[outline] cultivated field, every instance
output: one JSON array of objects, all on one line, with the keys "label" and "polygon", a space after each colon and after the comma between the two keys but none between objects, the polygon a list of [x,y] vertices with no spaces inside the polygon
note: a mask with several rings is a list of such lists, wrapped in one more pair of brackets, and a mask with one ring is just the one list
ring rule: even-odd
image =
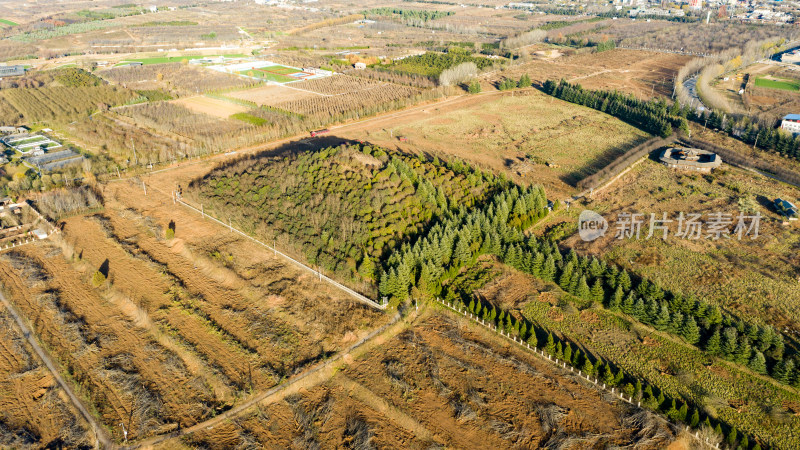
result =
[{"label": "cultivated field", "polygon": [[377,348],[355,359],[348,360],[331,380],[321,385],[310,386],[276,403],[263,404],[250,413],[209,430],[204,430],[184,439],[183,443],[193,446],[271,445],[307,447],[344,445],[354,447],[428,448],[435,445],[453,448],[474,447],[477,441],[493,448],[563,446],[600,447],[636,441],[642,449],[662,448],[674,438],[673,431],[658,418],[609,401],[572,375],[565,374],[530,354],[523,353],[446,313],[434,312],[424,315],[411,327]]},{"label": "cultivated field", "polygon": [[175,135],[163,135],[122,120],[116,115],[112,113],[102,113],[92,117],[76,121],[66,125],[64,131],[70,140],[88,151],[109,157],[115,161],[122,163],[126,162],[135,163],[136,159],[149,163],[171,160],[179,156],[190,155],[197,151],[196,147],[189,145],[191,140]]},{"label": "cultivated field", "polygon": [[194,95],[211,91],[239,88],[243,88],[254,85],[255,81],[234,75],[186,65],[181,63],[169,63],[138,66],[124,66],[101,71],[99,75],[112,82],[135,90],[161,90],[171,93],[176,96]]},{"label": "cultivated field", "polygon": [[[352,78],[347,80],[339,80],[339,76],[326,78],[293,84],[293,87],[306,89],[325,94],[324,96],[317,96],[279,102],[275,106],[295,113],[322,118],[339,118],[361,111],[365,115],[397,102],[405,102],[419,94],[420,90],[411,87],[390,83],[380,83]],[[345,86],[350,86],[350,90],[344,91]],[[329,95],[325,92],[337,92]]]},{"label": "cultivated field", "polygon": [[312,92],[307,92],[293,88],[300,87],[300,83],[295,83],[290,87],[279,85],[269,85],[246,90],[233,92],[225,95],[230,97],[242,100],[254,102],[260,106],[268,105],[269,106],[275,106],[284,102],[289,102],[302,100],[319,96],[319,95]]},{"label": "cultivated field", "polygon": [[346,75],[339,75],[330,77],[314,79],[295,84],[291,87],[307,90],[324,95],[340,95],[375,89],[387,84]]},{"label": "cultivated field", "polygon": [[219,118],[205,113],[195,111],[178,103],[164,102],[155,103],[138,105],[118,111],[122,115],[132,118],[139,124],[155,130],[178,135],[188,139],[199,141],[209,141],[218,138],[223,146],[226,138],[250,127],[242,122]]},{"label": "cultivated field", "polygon": [[[0,260],[0,277],[11,300],[15,303],[56,358],[82,387],[91,405],[114,437],[121,440],[123,422],[132,440],[190,425],[209,417],[327,357],[361,337],[387,317],[357,303],[289,267],[268,252],[239,237],[221,233],[219,227],[173,205],[166,194],[144,198],[132,185],[120,184],[106,189],[106,210],[100,214],[66,219],[58,242],[22,247]],[[175,239],[163,239],[170,224],[175,231]],[[167,177],[167,186],[174,186],[174,177]]]},{"label": "cultivated field", "polygon": [[203,96],[195,96],[172,101],[174,103],[183,106],[195,112],[217,117],[222,119],[226,119],[235,114],[248,111],[249,108],[230,102]]},{"label": "cultivated field", "polygon": [[29,346],[14,320],[4,305],[0,304],[0,446],[7,448],[41,448],[61,445],[72,448],[91,446],[93,437],[89,433],[89,428],[83,419],[71,404],[50,373]]}]

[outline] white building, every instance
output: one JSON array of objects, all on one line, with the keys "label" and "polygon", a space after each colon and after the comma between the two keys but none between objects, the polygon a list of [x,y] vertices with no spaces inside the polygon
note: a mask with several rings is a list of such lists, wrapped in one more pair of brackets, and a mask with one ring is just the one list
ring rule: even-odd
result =
[{"label": "white building", "polygon": [[788,114],[782,119],[781,128],[782,129],[795,135],[800,134],[800,114]]}]

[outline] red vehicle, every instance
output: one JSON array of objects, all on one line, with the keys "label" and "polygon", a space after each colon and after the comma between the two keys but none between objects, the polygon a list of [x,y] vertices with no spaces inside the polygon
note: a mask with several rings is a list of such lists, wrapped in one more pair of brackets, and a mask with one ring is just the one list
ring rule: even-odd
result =
[{"label": "red vehicle", "polygon": [[403,136],[399,136],[398,138],[400,142],[406,142],[408,141],[407,137]]},{"label": "red vehicle", "polygon": [[331,131],[328,129],[321,129],[323,130],[319,130],[313,131],[310,133],[311,137],[315,137],[324,134],[328,133]]}]

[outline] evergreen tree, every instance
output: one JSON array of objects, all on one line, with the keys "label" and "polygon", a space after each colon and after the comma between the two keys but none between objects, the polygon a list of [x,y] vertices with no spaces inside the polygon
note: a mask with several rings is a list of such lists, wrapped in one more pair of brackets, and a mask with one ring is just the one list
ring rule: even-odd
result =
[{"label": "evergreen tree", "polygon": [[476,80],[470,83],[468,87],[468,92],[471,94],[477,94],[481,92],[482,90],[481,83]]},{"label": "evergreen tree", "polygon": [[581,276],[576,290],[575,295],[583,299],[591,299],[591,292],[586,280],[586,276]]},{"label": "evergreen tree", "polygon": [[633,317],[640,321],[644,321],[646,317],[646,309],[643,299],[639,298],[634,305],[632,313]]},{"label": "evergreen tree", "polygon": [[551,355],[554,355],[555,351],[555,345],[552,333],[548,333],[548,334],[545,347],[545,352]]},{"label": "evergreen tree", "polygon": [[359,266],[358,271],[362,278],[369,280],[374,279],[375,275],[375,266],[372,260],[365,251],[363,255],[362,260]]},{"label": "evergreen tree", "polygon": [[617,283],[624,291],[629,291],[631,287],[631,280],[626,270],[622,269],[619,273]]},{"label": "evergreen tree", "polygon": [[529,336],[527,340],[527,342],[532,348],[536,348],[538,347],[538,343],[536,335],[536,333],[532,331]]},{"label": "evergreen tree", "polygon": [[604,295],[605,297],[602,280],[601,278],[597,278],[593,284],[591,291],[591,297],[592,301],[600,304],[604,304]]},{"label": "evergreen tree", "polygon": [[613,373],[611,369],[608,364],[605,364],[605,366],[602,373],[602,379],[604,383],[610,386],[611,386],[615,385],[614,380],[615,382],[615,378]]},{"label": "evergreen tree", "polygon": [[735,355],[735,360],[738,364],[745,365],[750,361],[752,351],[749,343],[749,339],[745,336],[742,336],[739,340],[739,344],[736,351]]},{"label": "evergreen tree", "polygon": [[674,311],[671,315],[671,319],[667,329],[670,333],[675,334],[679,334],[684,322],[684,318],[683,314],[679,311]]},{"label": "evergreen tree", "polygon": [[692,428],[696,428],[700,421],[698,409],[694,408],[691,416],[689,420],[689,426]]},{"label": "evergreen tree", "polygon": [[587,376],[592,375],[594,372],[594,366],[591,362],[588,357],[584,357],[584,363],[581,369]]},{"label": "evergreen tree", "polygon": [[579,364],[581,360],[582,356],[580,349],[576,348],[573,354],[572,365],[575,367],[579,367]]},{"label": "evergreen tree", "polygon": [[735,353],[739,343],[739,335],[736,330],[736,328],[730,327],[726,327],[722,332],[722,356],[728,359],[732,359],[734,354]]},{"label": "evergreen tree", "polygon": [[766,361],[764,355],[760,351],[756,351],[753,355],[748,364],[751,369],[760,374],[766,374]]},{"label": "evergreen tree", "polygon": [[529,75],[525,74],[523,74],[520,79],[517,85],[521,88],[526,88],[531,86],[532,84],[531,80]]},{"label": "evergreen tree", "polygon": [[794,375],[795,369],[795,362],[791,359],[781,361],[776,364],[773,370],[773,377],[780,382],[785,384],[789,383],[792,379]]},{"label": "evergreen tree", "polygon": [[622,307],[622,311],[626,314],[632,315],[634,310],[635,300],[635,296],[633,292],[630,292],[623,302]]},{"label": "evergreen tree", "polygon": [[688,413],[688,405],[684,402],[681,407],[678,411],[678,414],[677,419],[683,422],[686,422],[687,417]]},{"label": "evergreen tree", "polygon": [[566,343],[566,344],[563,351],[563,359],[571,364],[572,360],[572,350],[571,345],[570,343]]},{"label": "evergreen tree", "polygon": [[679,412],[676,406],[676,400],[674,399],[673,398],[670,405],[665,412],[666,416],[675,421],[679,420],[678,419]]},{"label": "evergreen tree", "polygon": [[657,330],[664,331],[667,329],[670,321],[670,313],[668,308],[666,304],[661,304],[658,315],[654,318],[653,325]]},{"label": "evergreen tree", "polygon": [[574,270],[574,266],[571,261],[566,263],[566,264],[562,270],[559,279],[559,285],[564,291],[569,291],[569,287],[570,281],[573,275]]},{"label": "evergreen tree", "polygon": [[726,440],[729,445],[733,448],[738,439],[738,431],[736,427],[734,426],[729,433]]},{"label": "evergreen tree", "polygon": [[620,309],[622,304],[624,293],[621,287],[617,287],[609,302],[609,307],[612,311],[616,311]]},{"label": "evergreen tree", "polygon": [[715,356],[719,356],[721,351],[721,340],[719,330],[715,330],[714,332],[707,341],[705,345],[705,350],[710,354]]},{"label": "evergreen tree", "polygon": [[695,321],[694,317],[687,315],[684,321],[683,325],[681,329],[681,336],[689,343],[694,345],[699,341],[700,337],[700,330]]}]

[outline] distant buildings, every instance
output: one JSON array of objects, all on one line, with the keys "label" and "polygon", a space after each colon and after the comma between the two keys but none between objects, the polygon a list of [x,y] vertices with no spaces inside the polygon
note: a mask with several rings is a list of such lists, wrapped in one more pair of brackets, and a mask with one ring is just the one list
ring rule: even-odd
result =
[{"label": "distant buildings", "polygon": [[782,55],[781,56],[781,62],[795,64],[800,63],[800,50],[796,50],[788,52],[787,52]]},{"label": "distant buildings", "polygon": [[685,12],[680,9],[669,9],[651,8],[640,7],[633,9],[629,10],[629,17],[636,17],[640,15],[644,16],[681,17],[685,16]]},{"label": "distant buildings", "polygon": [[15,76],[21,76],[25,74],[25,67],[20,65],[11,65],[13,66],[2,65],[0,68],[0,78],[4,77]]},{"label": "distant buildings", "polygon": [[36,156],[42,150],[41,154],[44,154],[43,149],[53,149],[62,147],[61,143],[42,135],[22,133],[20,134],[15,134],[4,137],[0,141],[7,146],[25,155]]},{"label": "distant buildings", "polygon": [[362,62],[357,62],[354,64],[354,68],[358,70],[363,70],[367,68],[366,63]]},{"label": "distant buildings", "polygon": [[782,120],[781,125],[781,129],[782,129],[795,135],[800,134],[800,114],[787,114]]},{"label": "distant buildings", "polygon": [[708,173],[720,167],[722,163],[722,159],[717,154],[705,150],[689,148],[667,148],[661,154],[659,160],[668,167],[680,170],[698,171],[699,172]]}]

